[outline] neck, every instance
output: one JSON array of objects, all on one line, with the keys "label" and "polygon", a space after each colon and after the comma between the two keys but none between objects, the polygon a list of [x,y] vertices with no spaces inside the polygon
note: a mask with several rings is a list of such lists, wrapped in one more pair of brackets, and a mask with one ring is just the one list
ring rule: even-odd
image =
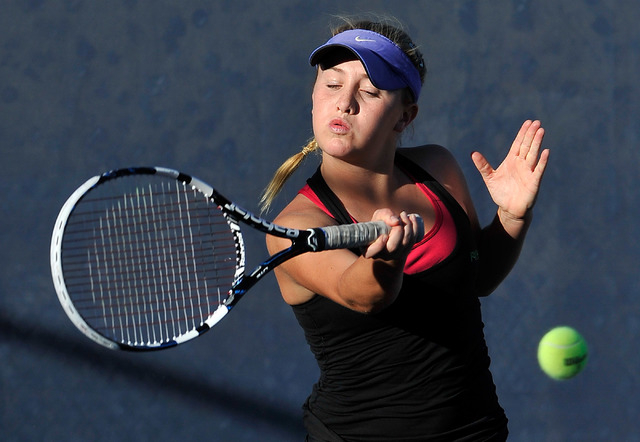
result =
[{"label": "neck", "polygon": [[394,157],[387,158],[383,161],[379,161],[375,164],[362,165],[349,163],[324,154],[321,166],[323,177],[329,186],[341,199],[346,205],[352,201],[354,205],[383,207],[387,206],[393,198],[393,194],[400,185],[400,178],[394,166]]}]

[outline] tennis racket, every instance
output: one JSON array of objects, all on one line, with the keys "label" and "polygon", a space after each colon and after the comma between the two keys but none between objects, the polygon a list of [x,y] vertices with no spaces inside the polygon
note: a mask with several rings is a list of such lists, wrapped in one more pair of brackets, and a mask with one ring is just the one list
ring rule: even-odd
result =
[{"label": "tennis racket", "polygon": [[[58,215],[52,237],[50,259],[55,289],[66,314],[80,331],[97,343],[114,350],[157,350],[175,346],[199,336],[220,321],[257,282],[282,262],[303,253],[368,245],[389,228],[382,221],[299,230],[278,226],[241,208],[198,179],[171,169],[156,167],[141,167],[115,170],[89,179],[69,197]],[[245,247],[240,228],[240,222],[267,234],[290,239],[291,246],[269,257],[250,273],[245,273]]]}]

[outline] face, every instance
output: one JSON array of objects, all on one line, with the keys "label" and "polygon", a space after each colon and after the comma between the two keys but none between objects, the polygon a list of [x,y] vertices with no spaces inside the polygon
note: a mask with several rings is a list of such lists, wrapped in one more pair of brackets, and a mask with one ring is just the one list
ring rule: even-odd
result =
[{"label": "face", "polygon": [[388,158],[396,149],[399,135],[415,116],[417,106],[403,104],[403,91],[389,91],[377,89],[371,82],[361,62],[347,57],[330,62],[319,66],[312,96],[313,110],[313,127],[316,140],[325,154],[345,159],[366,158]]}]

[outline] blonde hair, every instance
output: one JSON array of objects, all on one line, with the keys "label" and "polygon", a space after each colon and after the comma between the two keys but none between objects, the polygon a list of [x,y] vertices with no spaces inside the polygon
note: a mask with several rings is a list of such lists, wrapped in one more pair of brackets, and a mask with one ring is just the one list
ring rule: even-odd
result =
[{"label": "blonde hair", "polygon": [[[427,72],[422,55],[398,21],[391,23],[391,20],[381,20],[377,21],[367,20],[357,20],[346,17],[340,17],[342,24],[332,29],[332,35],[352,29],[366,29],[385,36],[397,44],[408,56],[419,71],[421,80],[423,83]],[[263,192],[260,201],[261,214],[267,212],[286,182],[309,154],[319,149],[317,141],[313,137],[301,151],[288,158],[278,169],[270,182]],[[405,95],[413,101],[411,93]]]},{"label": "blonde hair", "polygon": [[284,186],[286,182],[302,163],[308,155],[319,149],[317,141],[313,137],[303,148],[301,151],[291,156],[278,168],[270,182],[263,192],[260,202],[261,213],[265,213],[270,209],[271,205]]}]

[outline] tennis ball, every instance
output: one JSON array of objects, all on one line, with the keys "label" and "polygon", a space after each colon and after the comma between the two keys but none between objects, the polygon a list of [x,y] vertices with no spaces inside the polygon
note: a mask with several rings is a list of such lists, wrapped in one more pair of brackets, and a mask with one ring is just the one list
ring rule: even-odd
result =
[{"label": "tennis ball", "polygon": [[583,369],[587,362],[588,352],[587,344],[581,335],[573,328],[566,326],[560,326],[552,329],[545,334],[541,340],[538,347],[538,361],[541,368],[549,377],[558,380],[563,380],[571,378],[578,374]]}]

